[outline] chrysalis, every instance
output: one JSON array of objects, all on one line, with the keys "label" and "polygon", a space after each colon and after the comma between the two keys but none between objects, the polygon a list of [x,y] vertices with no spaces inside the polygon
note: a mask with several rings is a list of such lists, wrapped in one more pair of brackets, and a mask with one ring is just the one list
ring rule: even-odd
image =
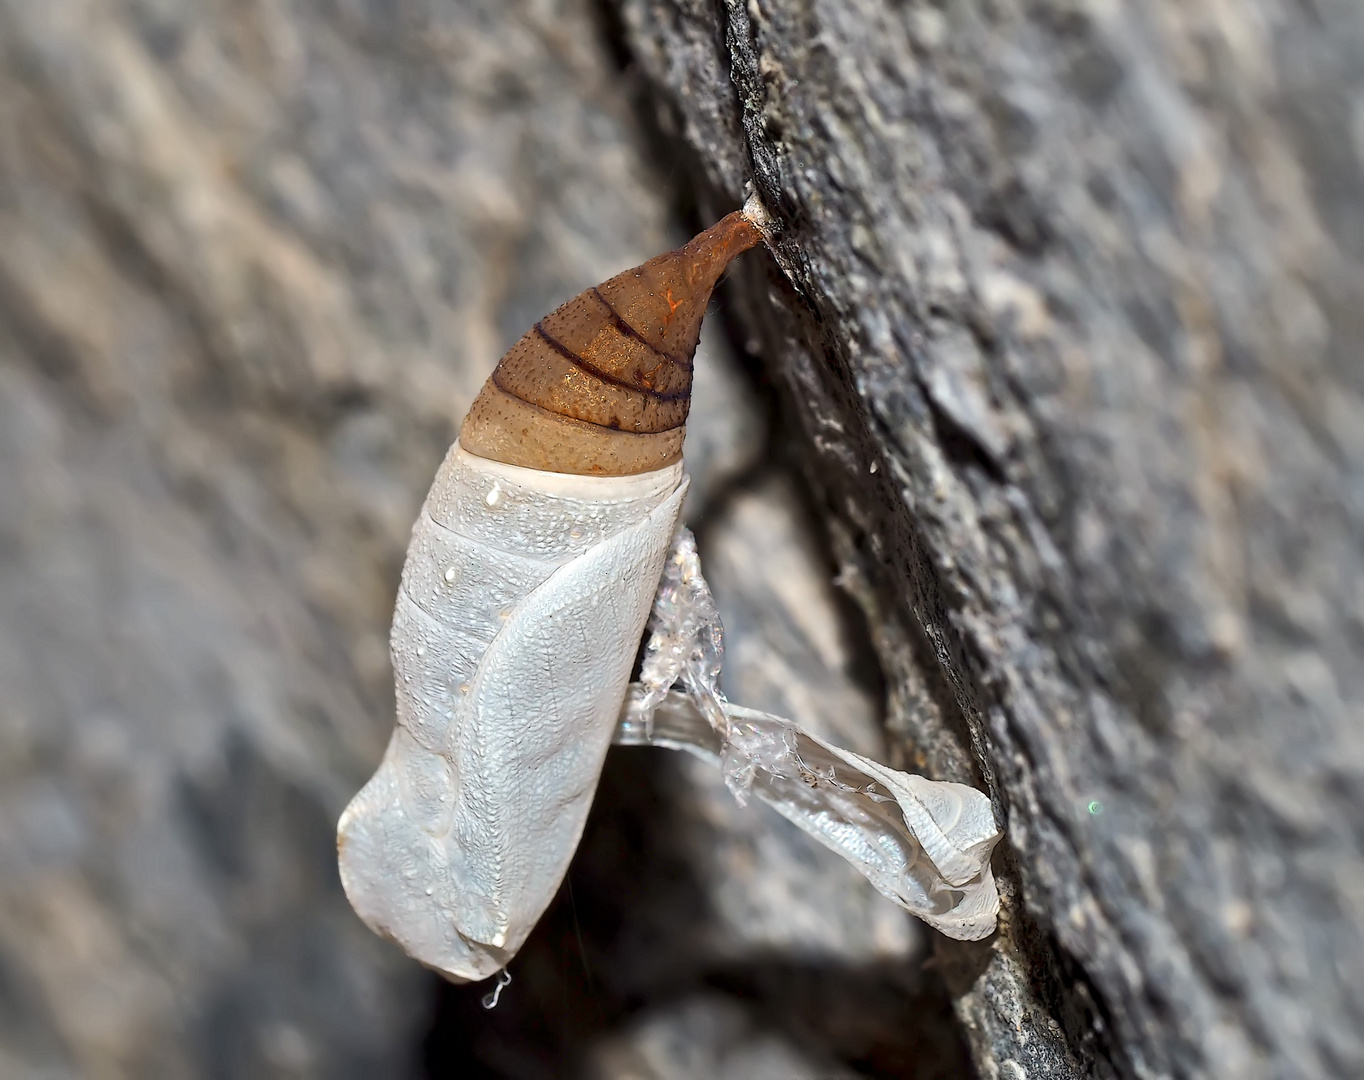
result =
[{"label": "chrysalis", "polygon": [[338,832],[340,870],[347,896],[366,923],[422,962],[457,980],[483,979],[502,968],[519,947],[557,890],[581,834],[688,485],[680,460],[700,324],[715,283],[731,260],[763,238],[752,222],[735,212],[684,246],[583,292],[535,325],[502,359],[471,408],[415,525],[394,616],[391,644],[397,692],[397,724],[379,769],[342,815]]},{"label": "chrysalis", "polygon": [[[539,322],[503,357],[471,408],[415,523],[395,612],[391,639],[398,721],[378,771],[344,811],[337,830],[341,879],[354,909],[371,928],[454,981],[483,979],[504,968],[552,900],[579,840],[607,750],[625,706],[627,741],[647,741],[652,717],[673,679],[643,700],[626,685],[651,608],[671,594],[659,590],[687,486],[681,452],[700,323],[715,284],[730,261],[762,240],[767,215],[754,200],[683,246],[582,293]],[[735,734],[730,707],[693,677],[695,700],[723,754]],[[877,808],[901,774],[826,747],[845,771],[859,767]],[[659,745],[710,744],[673,700],[658,715],[672,718],[671,736]],[[905,834],[906,819],[891,807],[852,814],[868,836],[889,813],[892,833]],[[655,640],[693,641],[697,620],[670,626],[655,611]],[[993,929],[993,881],[967,937]],[[977,886],[994,837],[992,832],[971,850]],[[926,848],[891,838],[902,849],[897,868]],[[915,910],[891,888],[886,894]]]}]

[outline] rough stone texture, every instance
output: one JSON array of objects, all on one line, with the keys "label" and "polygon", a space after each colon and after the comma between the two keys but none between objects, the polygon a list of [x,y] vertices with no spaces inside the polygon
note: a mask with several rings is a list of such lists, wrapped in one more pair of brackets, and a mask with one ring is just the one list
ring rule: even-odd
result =
[{"label": "rough stone texture", "polygon": [[688,147],[702,208],[731,206],[750,180],[785,227],[775,265],[743,269],[736,320],[782,398],[782,455],[801,466],[842,565],[841,578],[865,610],[888,683],[889,727],[933,776],[987,782],[1009,831],[997,865],[1007,897],[1004,925],[989,948],[938,948],[982,1076],[1313,1077],[1364,1071],[1364,865],[1364,714],[1364,9],[1354,2],[958,0],[618,0],[616,32],[646,80],[663,129]]}]

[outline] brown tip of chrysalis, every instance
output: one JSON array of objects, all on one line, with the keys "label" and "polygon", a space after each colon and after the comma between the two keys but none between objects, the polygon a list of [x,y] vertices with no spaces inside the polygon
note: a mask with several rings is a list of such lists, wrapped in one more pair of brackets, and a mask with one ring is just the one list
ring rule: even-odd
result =
[{"label": "brown tip of chrysalis", "polygon": [[675,463],[680,457],[691,392],[692,361],[710,294],[730,261],[764,239],[764,230],[736,211],[683,246],[583,292],[540,321],[509,350],[479,394],[463,424],[459,441],[466,451],[501,462],[550,471],[592,475],[626,475],[654,470]]}]

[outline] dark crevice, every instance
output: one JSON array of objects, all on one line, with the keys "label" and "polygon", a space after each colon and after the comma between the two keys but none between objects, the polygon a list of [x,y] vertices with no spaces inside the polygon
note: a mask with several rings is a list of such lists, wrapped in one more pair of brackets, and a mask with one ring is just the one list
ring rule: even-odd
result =
[{"label": "dark crevice", "polygon": [[[652,168],[655,184],[674,220],[681,223],[688,235],[694,235],[713,222],[703,220],[703,212],[696,202],[698,189],[689,179],[699,174],[699,162],[682,141],[665,130],[665,126],[679,131],[682,121],[665,100],[652,93],[646,78],[631,52],[626,29],[612,0],[589,0],[588,13],[595,25],[598,38],[615,67],[615,74],[623,88],[631,110],[632,132],[640,147],[640,159]],[[667,115],[661,119],[660,109]]]},{"label": "dark crevice", "polygon": [[711,920],[706,889],[668,839],[683,832],[673,788],[683,782],[668,751],[637,749],[611,751],[585,833],[563,888],[509,968],[513,978],[495,1010],[480,1004],[490,984],[442,985],[424,1053],[426,1076],[446,1078],[556,1078],[578,1074],[593,1048],[632,1023],[694,999],[719,997],[742,1010],[756,1029],[776,1032],[817,1059],[836,1061],[866,1077],[970,1080],[975,1075],[943,981],[935,971],[890,964],[841,964],[759,952],[739,960],[720,958],[704,944]]},{"label": "dark crevice", "polygon": [[1003,467],[986,446],[967,428],[958,423],[934,398],[928,386],[920,385],[933,427],[935,442],[949,460],[962,469],[973,469],[983,474],[989,481],[1001,486],[1010,482]]},{"label": "dark crevice", "polygon": [[[910,648],[929,695],[938,707],[943,739],[968,750],[973,769],[980,769],[1002,822],[1007,809],[988,754],[987,710],[995,703],[993,690],[980,675],[989,667],[956,625],[955,616],[963,601],[926,553],[928,549],[899,493],[884,474],[849,484],[847,475],[793,437],[783,447],[798,471],[812,479],[811,490],[825,492],[823,512],[845,518],[844,501],[854,501],[870,535],[861,538],[875,593],[889,602],[881,617],[897,620],[908,633]],[[1058,1028],[1047,1030],[1058,1075],[1085,1075],[1088,1062],[1096,1075],[1130,1075],[1130,1066],[1116,1066],[1101,994],[1053,935],[1021,910],[1012,913],[1001,947],[1012,951],[1031,985],[1018,999],[998,1003],[1007,1009],[1040,1007],[1034,1021],[1045,1026],[1054,1017]],[[861,400],[847,378],[840,344],[827,324],[815,325],[804,305],[790,297],[783,312],[755,318],[773,356],[797,341],[827,361],[824,391],[832,400],[822,404],[842,423],[846,442],[865,449],[869,460],[875,460],[871,433],[856,430],[869,421]],[[937,446],[961,472],[998,487],[1010,483],[1003,465],[925,392],[924,397]],[[975,1002],[992,1002],[999,993],[1009,993],[1007,980],[987,973],[988,947],[953,994],[970,994]],[[1007,840],[1000,848],[997,869],[1013,883],[1013,893],[1021,909],[1021,870]],[[788,418],[800,415],[794,382],[785,382],[777,395],[791,431],[801,429]],[[1015,1037],[1001,1033],[1002,1042],[988,1037],[976,1047],[988,1058]],[[751,318],[770,290],[748,289]],[[948,942],[958,954],[981,948]]]}]

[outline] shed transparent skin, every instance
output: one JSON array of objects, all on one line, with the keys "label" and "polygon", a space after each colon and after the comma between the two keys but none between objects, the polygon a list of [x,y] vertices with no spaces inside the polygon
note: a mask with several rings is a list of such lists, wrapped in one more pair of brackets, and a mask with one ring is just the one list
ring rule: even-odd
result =
[{"label": "shed transparent skin", "polygon": [[790,720],[728,703],[720,689],[724,633],[689,530],[680,529],[673,543],[655,601],[639,684],[631,685],[615,740],[622,745],[652,745],[689,752],[719,767],[727,786],[742,805],[754,795],[857,868],[882,894],[947,935],[962,940],[979,940],[994,932],[1000,900],[988,862],[1000,834],[988,796],[973,788],[897,771],[805,732]]}]

